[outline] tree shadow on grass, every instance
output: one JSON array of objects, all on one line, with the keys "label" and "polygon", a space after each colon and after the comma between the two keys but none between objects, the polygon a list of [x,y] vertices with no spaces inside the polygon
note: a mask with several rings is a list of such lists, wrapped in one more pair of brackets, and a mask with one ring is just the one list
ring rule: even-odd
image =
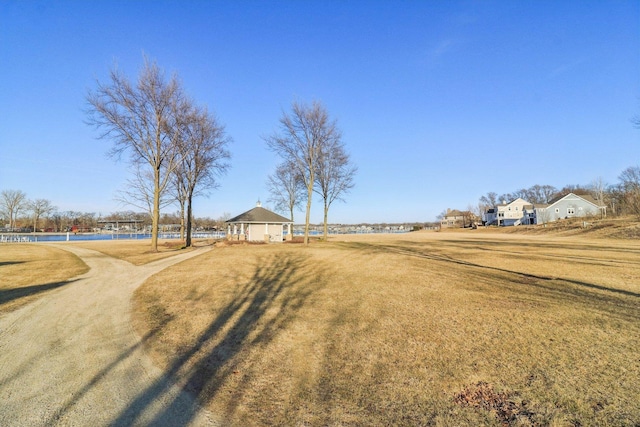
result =
[{"label": "tree shadow on grass", "polygon": [[24,261],[2,261],[4,262],[0,262],[0,267],[6,266],[9,265],[13,265],[22,264],[26,262]]},{"label": "tree shadow on grass", "polygon": [[34,295],[54,289],[70,284],[78,280],[78,279],[43,284],[7,289],[0,289],[0,307],[13,301],[16,300]]},{"label": "tree shadow on grass", "polygon": [[[612,315],[634,321],[640,320],[640,294],[635,292],[567,278],[538,275],[497,267],[480,264],[453,257],[447,251],[443,254],[438,253],[413,242],[400,242],[396,245],[382,245],[357,242],[343,244],[350,248],[356,249],[369,253],[391,253],[445,263],[474,270],[474,274],[494,279],[499,275],[506,275],[501,279],[492,283],[502,283],[511,289],[523,293],[530,289],[537,289],[536,293],[542,291],[549,294],[549,298],[556,300],[560,298],[574,304],[584,304],[593,309],[599,309]],[[463,247],[466,242],[454,242]]]},{"label": "tree shadow on grass", "polygon": [[[235,367],[239,361],[240,353],[255,347],[265,347],[294,319],[299,311],[323,285],[326,270],[308,262],[306,254],[284,252],[259,259],[257,267],[249,280],[237,283],[234,297],[217,315],[189,348],[183,350],[167,368],[162,379],[157,381],[143,392],[112,422],[111,426],[122,426],[135,424],[146,408],[156,399],[165,393],[171,382],[165,378],[184,379],[184,389],[199,401],[205,403],[214,399],[227,379],[236,372]],[[180,422],[186,424],[195,417],[198,410],[196,400],[186,409],[184,399],[176,397],[152,420],[151,425],[163,425],[177,413],[181,414]],[[241,381],[234,391],[235,397],[226,409],[227,417],[234,413],[247,385]]]},{"label": "tree shadow on grass", "polygon": [[124,351],[113,361],[104,367],[88,382],[80,389],[71,396],[61,407],[57,409],[44,425],[54,425],[69,411],[98,383],[106,377],[117,367],[134,353],[137,349],[145,344],[149,340],[162,331],[167,324],[174,319],[170,316],[163,318],[162,323],[148,332],[135,344],[131,346]]}]

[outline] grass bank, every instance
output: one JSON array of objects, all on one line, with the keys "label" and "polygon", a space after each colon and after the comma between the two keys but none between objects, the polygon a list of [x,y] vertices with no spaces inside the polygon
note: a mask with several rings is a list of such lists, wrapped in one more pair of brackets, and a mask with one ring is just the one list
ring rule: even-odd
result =
[{"label": "grass bank", "polygon": [[640,244],[630,241],[480,233],[414,233],[397,236],[340,236],[307,248],[298,245],[222,246],[156,275],[135,293],[136,327],[141,334],[155,331],[148,349],[159,365],[230,425],[637,425],[640,420]]},{"label": "grass bank", "polygon": [[0,313],[14,310],[30,302],[52,290],[68,284],[72,278],[88,271],[88,267],[81,260],[71,253],[50,246],[29,244],[5,244],[0,247]]}]

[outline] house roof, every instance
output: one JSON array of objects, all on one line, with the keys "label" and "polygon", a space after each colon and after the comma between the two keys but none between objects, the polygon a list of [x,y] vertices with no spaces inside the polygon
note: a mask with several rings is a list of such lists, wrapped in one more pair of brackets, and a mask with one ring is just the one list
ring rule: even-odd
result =
[{"label": "house roof", "polygon": [[455,209],[448,212],[447,211],[446,217],[452,217],[463,216],[468,215],[468,213],[457,210]]},{"label": "house roof", "polygon": [[559,196],[551,200],[550,199],[549,206],[550,206],[567,197],[571,196],[583,199],[587,202],[592,204],[597,207],[600,207],[597,201],[590,195],[577,195],[574,193],[568,193],[568,194],[561,196]]},{"label": "house roof", "polygon": [[226,221],[226,223],[268,223],[272,224],[277,223],[292,223],[292,221],[280,215],[261,207],[262,206],[257,206],[252,209]]}]

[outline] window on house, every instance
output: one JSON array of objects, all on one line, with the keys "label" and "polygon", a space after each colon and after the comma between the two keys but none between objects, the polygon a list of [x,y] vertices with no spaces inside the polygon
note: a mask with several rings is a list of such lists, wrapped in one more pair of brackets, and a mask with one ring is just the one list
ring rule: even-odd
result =
[{"label": "window on house", "polygon": [[559,208],[555,208],[555,213],[559,213]]},{"label": "window on house", "polygon": [[518,207],[516,205],[515,210],[518,211]]},{"label": "window on house", "polygon": [[575,208],[571,207],[569,208],[567,208],[567,214],[570,215],[575,214]]}]

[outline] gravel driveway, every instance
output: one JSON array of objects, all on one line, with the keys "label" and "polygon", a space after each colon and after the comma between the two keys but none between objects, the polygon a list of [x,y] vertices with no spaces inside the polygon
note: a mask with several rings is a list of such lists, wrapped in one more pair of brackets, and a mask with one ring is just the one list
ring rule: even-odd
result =
[{"label": "gravel driveway", "polygon": [[151,362],[142,349],[144,338],[135,334],[130,322],[131,300],[134,290],[153,274],[181,261],[209,250],[203,248],[142,266],[134,266],[98,252],[62,244],[55,246],[76,254],[90,267],[90,271],[30,304],[0,317],[0,426],[129,426],[133,425],[184,426],[217,425],[214,416],[199,407],[192,397],[177,387]]}]

